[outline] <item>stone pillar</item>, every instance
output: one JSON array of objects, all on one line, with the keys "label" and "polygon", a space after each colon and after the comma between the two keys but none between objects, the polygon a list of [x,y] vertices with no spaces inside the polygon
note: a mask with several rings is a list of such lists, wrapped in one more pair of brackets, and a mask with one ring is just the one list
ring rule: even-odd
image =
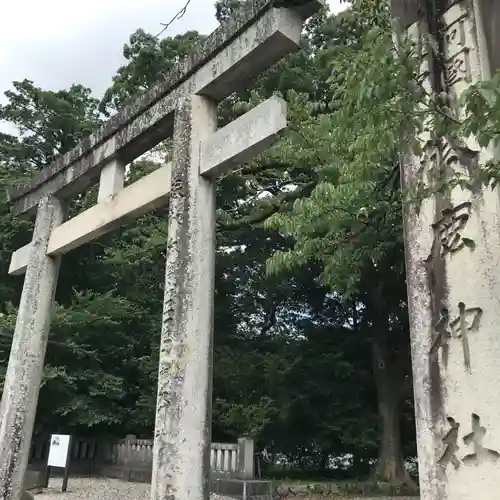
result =
[{"label": "stone pillar", "polygon": [[53,228],[63,223],[64,211],[59,201],[52,197],[43,199],[39,202],[33,237],[19,308],[0,408],[0,499],[5,500],[19,500],[24,476],[27,466],[42,374],[60,262],[60,258],[51,258],[46,255],[49,237]]},{"label": "stone pillar", "polygon": [[125,173],[126,167],[125,163],[118,159],[115,159],[103,167],[100,176],[98,195],[98,203],[104,202],[116,195],[119,191],[123,189],[125,180]]},{"label": "stone pillar", "polygon": [[128,434],[125,438],[124,454],[123,461],[123,465],[125,470],[124,475],[127,481],[130,481],[135,457],[133,452],[132,443],[135,443],[136,439],[136,435]]},{"label": "stone pillar", "polygon": [[249,438],[238,438],[238,475],[240,479],[254,479],[254,440]]},{"label": "stone pillar", "polygon": [[481,30],[484,35],[484,42],[486,45],[490,67],[493,74],[500,66],[500,34],[498,27],[500,24],[500,4],[495,0],[473,0],[476,14],[481,17]]},{"label": "stone pillar", "polygon": [[177,110],[175,120],[166,271],[165,294],[160,352],[151,498],[155,500],[208,500],[209,489],[211,422],[214,274],[215,250],[215,189],[213,181],[199,176],[200,141],[216,130],[216,104],[200,96],[186,98]]},{"label": "stone pillar", "polygon": [[[500,347],[500,210],[498,190],[483,187],[477,180],[478,165],[492,157],[492,152],[478,147],[472,137],[456,140],[447,136],[433,142],[429,136],[422,138],[426,145],[424,157],[406,156],[403,163],[404,187],[431,186],[457,175],[467,183],[466,187],[456,187],[449,194],[430,197],[417,208],[407,208],[405,212],[405,232],[408,290],[421,495],[422,500],[492,500],[497,498],[500,481],[500,370],[498,363]],[[462,112],[457,105],[457,98],[470,84],[489,77],[489,66],[480,19],[475,10],[476,1],[456,2],[410,27],[410,33],[415,36],[430,30],[438,39],[441,63],[432,52],[427,54],[421,76],[423,84],[430,92],[444,94],[459,119]]]}]

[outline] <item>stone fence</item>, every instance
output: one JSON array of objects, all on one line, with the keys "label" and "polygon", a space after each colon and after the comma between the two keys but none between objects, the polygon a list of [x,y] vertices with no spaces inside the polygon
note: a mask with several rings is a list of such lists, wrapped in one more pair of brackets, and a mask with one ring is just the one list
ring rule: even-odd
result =
[{"label": "stone fence", "polygon": [[[70,467],[70,474],[94,475],[124,479],[129,481],[144,482],[150,482],[152,471],[153,449],[153,440],[136,438],[136,436],[130,435],[124,439],[112,440],[106,439],[73,437],[71,450]],[[237,443],[212,443],[210,459],[213,479],[222,478],[254,479],[254,443],[252,439],[240,438]],[[29,465],[30,469],[40,470],[44,469],[47,462],[49,447],[49,438],[35,440],[32,444]]]}]

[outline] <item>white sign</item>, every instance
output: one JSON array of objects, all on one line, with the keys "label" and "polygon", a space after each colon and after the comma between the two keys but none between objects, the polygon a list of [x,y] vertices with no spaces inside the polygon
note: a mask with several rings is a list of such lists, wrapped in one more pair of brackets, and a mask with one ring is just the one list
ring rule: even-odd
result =
[{"label": "white sign", "polygon": [[70,441],[70,435],[61,435],[55,434],[51,436],[48,463],[47,465],[50,467],[54,467],[65,468],[67,464],[67,459],[69,451]]}]

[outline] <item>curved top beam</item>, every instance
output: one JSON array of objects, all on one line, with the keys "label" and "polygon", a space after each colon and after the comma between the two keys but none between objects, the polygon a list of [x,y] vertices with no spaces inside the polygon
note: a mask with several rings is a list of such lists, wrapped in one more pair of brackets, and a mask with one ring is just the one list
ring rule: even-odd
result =
[{"label": "curved top beam", "polygon": [[[325,5],[325,0],[248,0],[234,18],[221,25],[199,45],[192,55],[184,59],[174,70],[160,76],[157,84],[127,105],[92,134],[70,151],[58,157],[31,182],[18,186],[9,193],[10,200],[14,202],[14,213],[24,213],[34,209],[42,197],[61,191],[60,196],[67,197],[82,191],[91,183],[97,181],[100,170],[106,163],[117,157],[124,161],[131,161],[151,148],[169,135],[168,114],[172,112],[171,106],[183,94],[188,92],[201,93],[220,101],[241,86],[298,47],[297,30],[307,18]],[[248,43],[248,34],[254,30],[253,45]],[[207,69],[214,76],[208,81]],[[169,96],[173,97],[168,104],[164,101]],[[275,3],[285,8],[274,8]],[[277,45],[277,40],[286,41]],[[157,120],[151,120],[153,114]]]}]

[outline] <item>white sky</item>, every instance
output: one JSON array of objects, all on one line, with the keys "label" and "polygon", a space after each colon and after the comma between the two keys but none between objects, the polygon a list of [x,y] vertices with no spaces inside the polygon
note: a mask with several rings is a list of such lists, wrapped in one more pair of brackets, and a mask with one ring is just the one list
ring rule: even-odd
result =
[{"label": "white sky", "polygon": [[[81,4],[60,0],[17,0],[17,2],[3,1],[0,12],[0,104],[5,102],[4,91],[10,89],[12,81],[30,79],[37,85],[48,90],[57,90],[68,87],[73,83],[79,83],[91,88],[96,97],[101,97],[123,60],[122,49],[132,32],[141,27],[147,32],[156,33],[162,29],[160,23],[169,21],[183,6],[186,0],[89,0]],[[167,33],[173,35],[192,29],[208,34],[216,27],[214,0],[191,0],[186,15],[171,26]],[[328,0],[333,11],[340,10],[340,0]]]}]

